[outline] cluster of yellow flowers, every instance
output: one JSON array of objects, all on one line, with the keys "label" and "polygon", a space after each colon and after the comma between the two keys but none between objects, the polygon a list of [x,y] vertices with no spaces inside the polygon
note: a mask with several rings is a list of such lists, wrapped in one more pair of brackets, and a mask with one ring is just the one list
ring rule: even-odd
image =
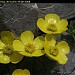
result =
[{"label": "cluster of yellow flowers", "polygon": [[10,62],[14,63],[15,64],[22,60],[23,56],[34,57],[32,56],[36,57],[44,55],[45,53],[44,48],[43,50],[44,44],[44,37],[43,36],[39,36],[34,39],[34,35],[31,31],[27,31],[23,32],[19,38],[17,39],[15,38],[13,33],[9,31],[2,31],[1,33],[0,48],[0,63],[2,63],[6,64]]},{"label": "cluster of yellow flowers", "polygon": [[45,33],[46,33],[45,37],[45,41],[44,46],[45,54],[51,59],[55,60],[56,61],[60,64],[65,64],[68,60],[68,59],[66,55],[69,53],[70,49],[70,48],[67,42],[63,41],[59,42],[56,41],[56,35],[60,34],[68,29],[67,27],[68,23],[69,22],[65,19],[60,20],[60,17],[56,14],[47,14],[45,17],[45,19],[41,18],[38,19],[37,24],[38,28]]},{"label": "cluster of yellow flowers", "polygon": [[[24,56],[31,57],[37,57],[41,56],[45,54],[49,58],[56,61],[60,64],[64,64],[66,63],[68,59],[66,55],[69,53],[70,49],[70,48],[67,42],[63,41],[59,42],[56,41],[56,35],[59,34],[60,34],[68,29],[67,27],[68,23],[68,21],[64,19],[60,20],[60,17],[58,15],[54,14],[47,14],[45,17],[45,21],[43,18],[39,18],[37,21],[37,25],[39,29],[45,33],[47,34],[44,36],[42,35],[35,38],[34,39],[34,35],[31,31],[27,30],[21,33],[20,37],[17,39],[13,33],[9,31],[2,31],[0,34],[1,37],[0,42],[0,63],[6,64],[10,62],[15,64],[22,60],[22,59]],[[18,69],[14,71],[12,75],[30,75],[30,72],[26,69],[24,70]]]}]

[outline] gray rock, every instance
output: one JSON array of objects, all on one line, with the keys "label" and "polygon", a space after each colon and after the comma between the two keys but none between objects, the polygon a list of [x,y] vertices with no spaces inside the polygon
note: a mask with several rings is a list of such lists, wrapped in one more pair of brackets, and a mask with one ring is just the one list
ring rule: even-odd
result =
[{"label": "gray rock", "polygon": [[75,10],[74,6],[75,8],[75,3],[37,3],[39,10],[39,17],[43,17],[47,14],[49,13],[53,13],[57,14],[62,18],[69,19],[75,17]]},{"label": "gray rock", "polygon": [[33,2],[32,4],[26,3],[27,4],[21,3],[15,3],[17,4],[12,3],[6,4],[8,3],[4,4],[2,8],[0,13],[2,13],[0,14],[4,16],[1,18],[3,18],[2,22],[3,21],[5,27],[4,28],[4,29],[8,28],[13,31],[16,35],[20,35],[23,31],[27,30],[31,30],[35,35],[37,32],[36,21],[38,17],[38,10],[36,10],[38,9],[31,7],[35,5]]}]

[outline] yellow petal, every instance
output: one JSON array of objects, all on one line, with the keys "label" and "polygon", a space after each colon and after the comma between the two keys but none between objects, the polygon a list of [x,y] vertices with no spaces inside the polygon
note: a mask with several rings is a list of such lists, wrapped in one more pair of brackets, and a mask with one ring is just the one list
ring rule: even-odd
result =
[{"label": "yellow petal", "polygon": [[69,60],[68,59],[65,54],[64,54],[60,52],[59,53],[57,57],[57,62],[60,64],[67,64],[65,63]]},{"label": "yellow petal", "polygon": [[21,54],[28,57],[32,57],[32,54],[28,53],[24,51],[20,52],[19,53]]},{"label": "yellow petal", "polygon": [[52,33],[55,34],[61,34],[61,33],[66,31],[68,28],[64,28],[63,30],[57,30],[59,31]]},{"label": "yellow petal", "polygon": [[0,49],[3,49],[5,45],[0,39]]},{"label": "yellow petal", "polygon": [[53,34],[51,35],[56,34],[57,35],[62,33],[63,32],[67,30],[67,28],[63,29],[65,30],[53,32],[46,29],[45,31],[42,32],[49,34]]},{"label": "yellow petal", "polygon": [[0,50],[0,63],[7,64],[10,62],[10,57],[6,55],[4,55]]},{"label": "yellow petal", "polygon": [[57,47],[61,53],[68,54],[70,52],[70,48],[67,42],[63,41],[60,42],[56,45]]},{"label": "yellow petal", "polygon": [[43,36],[39,36],[35,38],[33,42],[34,46],[35,44],[36,49],[42,49],[44,46],[44,37]]},{"label": "yellow petal", "polygon": [[60,17],[58,15],[54,14],[47,14],[45,17],[45,21],[48,23],[52,24],[56,24],[60,19]]},{"label": "yellow petal", "polygon": [[1,37],[2,41],[6,44],[12,44],[12,43],[14,39],[14,34],[12,32],[8,31],[2,31],[1,33]]},{"label": "yellow petal", "polygon": [[34,34],[30,31],[24,31],[21,35],[21,37],[20,38],[24,45],[26,45],[28,43],[32,43],[34,38]]},{"label": "yellow petal", "polygon": [[40,30],[44,32],[48,32],[47,31],[48,22],[47,24],[44,19],[40,18],[39,18],[37,22],[37,25]]},{"label": "yellow petal", "polygon": [[58,52],[60,53],[56,56],[51,55],[49,49],[45,49],[45,52],[49,59],[57,61],[59,64],[67,64],[65,63],[69,60],[68,59],[65,55],[66,54],[64,54],[60,52]]},{"label": "yellow petal", "polygon": [[68,22],[66,19],[63,19],[61,20],[56,24],[58,31],[63,31],[67,28]]},{"label": "yellow petal", "polygon": [[19,62],[23,59],[23,55],[22,55],[17,52],[13,52],[10,56],[10,61],[15,64]]},{"label": "yellow petal", "polygon": [[50,54],[50,47],[46,45],[44,48],[45,48],[45,52],[47,57],[52,60],[57,60],[56,57]]},{"label": "yellow petal", "polygon": [[24,71],[23,69],[24,75],[30,75],[30,73],[28,69],[24,69]]},{"label": "yellow petal", "polygon": [[43,50],[35,50],[32,54],[32,56],[37,57],[41,56],[45,54],[45,51]]},{"label": "yellow petal", "polygon": [[44,48],[45,52],[49,59],[57,60],[56,59],[56,57],[50,54],[50,46],[56,47],[55,46],[56,43],[55,36],[53,35],[46,34],[45,39]]},{"label": "yellow petal", "polygon": [[15,51],[24,51],[24,47],[25,47],[22,42],[18,40],[14,40],[13,43],[13,47]]},{"label": "yellow petal", "polygon": [[56,42],[55,36],[53,35],[46,34],[45,39],[45,44],[48,46],[55,46]]},{"label": "yellow petal", "polygon": [[13,71],[12,75],[24,75],[23,70],[21,69],[17,69]]}]

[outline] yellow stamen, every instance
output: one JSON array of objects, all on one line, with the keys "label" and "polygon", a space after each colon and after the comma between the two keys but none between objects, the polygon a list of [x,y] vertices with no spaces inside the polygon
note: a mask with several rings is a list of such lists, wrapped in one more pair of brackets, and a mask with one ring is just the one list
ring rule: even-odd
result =
[{"label": "yellow stamen", "polygon": [[57,31],[57,29],[55,25],[53,24],[49,24],[47,28],[49,30],[53,32]]},{"label": "yellow stamen", "polygon": [[8,45],[6,45],[3,50],[3,53],[7,55],[8,55],[12,54],[13,50],[14,50],[12,46]]},{"label": "yellow stamen", "polygon": [[56,47],[50,47],[50,54],[54,56],[57,56],[59,51]]},{"label": "yellow stamen", "polygon": [[25,47],[25,51],[32,54],[35,50],[35,46],[33,44],[29,43],[30,44],[26,44]]}]

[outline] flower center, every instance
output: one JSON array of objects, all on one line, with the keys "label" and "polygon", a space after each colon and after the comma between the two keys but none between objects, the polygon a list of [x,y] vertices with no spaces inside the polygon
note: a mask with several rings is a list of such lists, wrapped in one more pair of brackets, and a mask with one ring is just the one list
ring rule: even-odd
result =
[{"label": "flower center", "polygon": [[26,44],[25,47],[25,51],[32,54],[35,50],[35,46],[33,44],[29,43],[30,44]]},{"label": "flower center", "polygon": [[57,56],[59,52],[60,51],[56,48],[58,47],[50,47],[50,54],[54,56]]},{"label": "flower center", "polygon": [[7,55],[8,55],[12,54],[13,50],[13,47],[9,45],[6,45],[3,50],[3,53]]},{"label": "flower center", "polygon": [[53,32],[57,31],[57,29],[55,25],[53,24],[49,24],[47,28],[49,30]]}]

